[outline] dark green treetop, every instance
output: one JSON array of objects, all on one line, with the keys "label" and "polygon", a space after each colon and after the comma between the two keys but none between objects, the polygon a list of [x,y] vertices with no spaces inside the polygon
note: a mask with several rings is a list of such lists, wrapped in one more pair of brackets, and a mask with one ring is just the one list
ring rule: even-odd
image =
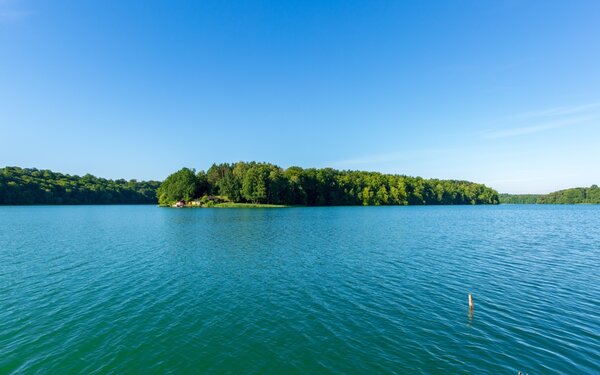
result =
[{"label": "dark green treetop", "polygon": [[157,195],[160,205],[167,205],[180,200],[188,201],[196,197],[203,195],[206,191],[206,182],[202,173],[197,176],[194,170],[187,168],[183,168],[178,171],[168,176],[157,190]]},{"label": "dark green treetop", "polygon": [[206,173],[200,171],[195,180],[193,171],[185,168],[168,177],[159,190],[158,195],[161,204],[169,205],[181,199],[187,200],[200,197],[206,194],[215,196],[226,197],[232,202],[241,203],[286,205],[403,205],[448,204],[498,204],[498,195],[496,191],[484,185],[465,181],[432,179],[359,171],[342,171],[329,168],[309,168],[291,167],[285,170],[270,163],[247,162],[213,164]]}]

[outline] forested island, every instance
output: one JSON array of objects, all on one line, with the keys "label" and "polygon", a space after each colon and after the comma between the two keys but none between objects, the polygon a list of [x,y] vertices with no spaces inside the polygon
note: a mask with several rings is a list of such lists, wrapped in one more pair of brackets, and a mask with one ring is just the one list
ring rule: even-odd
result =
[{"label": "forested island", "polygon": [[47,170],[41,170],[32,168],[6,167],[0,169],[0,205],[33,205],[37,204],[54,205],[103,204],[157,204],[156,191],[161,184],[159,181],[113,180],[95,177],[89,174],[82,176],[63,174]]},{"label": "forested island", "polygon": [[573,188],[561,190],[547,194],[500,194],[500,203],[507,204],[600,204],[600,189],[597,185],[593,185],[589,188],[583,187]]},{"label": "forested island", "polygon": [[484,185],[466,181],[430,179],[372,172],[342,170],[293,167],[285,169],[269,163],[247,162],[214,164],[206,171],[196,172],[192,169],[184,168],[168,176],[158,189],[157,193],[160,206],[171,206],[177,202],[187,206],[208,206],[228,204],[326,206],[345,205],[448,205],[499,204],[498,192]]},{"label": "forested island", "polygon": [[562,190],[546,194],[500,194],[485,185],[466,181],[430,179],[374,172],[293,167],[285,169],[269,163],[247,162],[213,164],[206,172],[184,168],[172,174],[164,181],[110,180],[89,175],[79,176],[32,168],[6,167],[0,169],[0,205],[33,205],[37,204],[58,205],[101,204],[158,204],[168,207],[183,200],[186,206],[207,207],[211,206],[222,207],[291,206],[378,205],[440,205],[505,204],[600,204],[600,189],[597,185]]}]

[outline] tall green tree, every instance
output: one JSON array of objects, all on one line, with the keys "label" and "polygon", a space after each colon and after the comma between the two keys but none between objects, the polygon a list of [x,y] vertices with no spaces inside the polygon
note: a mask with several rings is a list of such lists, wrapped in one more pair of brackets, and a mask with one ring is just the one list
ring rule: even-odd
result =
[{"label": "tall green tree", "polygon": [[261,165],[254,165],[247,170],[242,183],[242,194],[243,198],[252,203],[267,203],[267,197],[268,171]]},{"label": "tall green tree", "polygon": [[157,194],[160,205],[170,205],[180,200],[184,200],[188,201],[205,193],[207,191],[201,191],[201,187],[198,178],[193,170],[188,168],[183,168],[178,171],[168,176],[158,189]]}]

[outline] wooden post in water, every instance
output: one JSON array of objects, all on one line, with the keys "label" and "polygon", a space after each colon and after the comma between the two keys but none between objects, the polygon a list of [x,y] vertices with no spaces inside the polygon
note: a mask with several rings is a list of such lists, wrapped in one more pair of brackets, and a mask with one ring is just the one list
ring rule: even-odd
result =
[{"label": "wooden post in water", "polygon": [[468,294],[469,310],[473,310],[474,306],[472,295],[471,293]]}]

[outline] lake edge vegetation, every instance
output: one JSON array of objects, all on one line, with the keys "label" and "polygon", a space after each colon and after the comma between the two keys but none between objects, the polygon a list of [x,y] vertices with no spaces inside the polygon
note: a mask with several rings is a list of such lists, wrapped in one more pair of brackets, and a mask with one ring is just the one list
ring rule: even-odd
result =
[{"label": "lake edge vegetation", "polygon": [[546,194],[499,194],[500,203],[505,204],[600,204],[600,187],[595,184],[589,187],[579,187],[560,190]]},{"label": "lake edge vegetation", "polygon": [[284,169],[272,164],[252,162],[213,164],[209,170],[196,173],[193,169],[184,168],[168,177],[165,181],[110,180],[87,174],[83,176],[65,174],[44,169],[12,167],[0,168],[0,205],[70,205],[93,204],[158,204],[169,206],[183,200],[186,207],[247,208],[331,205],[411,205],[446,204],[600,204],[600,188],[596,185],[559,190],[548,194],[500,194],[484,185],[466,181],[429,179],[373,172],[292,167]]},{"label": "lake edge vegetation", "polygon": [[5,167],[0,169],[0,205],[72,205],[95,204],[157,204],[156,191],[162,182],[156,181],[143,181],[119,179],[114,180],[99,178],[89,174],[82,176],[64,174],[47,170],[33,168]]},{"label": "lake edge vegetation", "polygon": [[226,202],[260,205],[304,206],[373,205],[458,205],[499,204],[498,192],[484,185],[468,181],[454,180],[427,179],[402,175],[373,172],[345,170],[338,170],[331,168],[303,168],[294,166],[285,169],[270,163],[255,162],[215,163],[206,171],[197,172],[193,169],[183,168],[167,177],[157,190],[158,201],[161,206],[211,207]]},{"label": "lake edge vegetation", "polygon": [[186,207],[249,208],[301,206],[312,205],[403,205],[456,204],[600,204],[600,188],[596,185],[561,190],[547,194],[499,194],[484,185],[466,181],[429,179],[373,172],[292,167],[283,169],[272,164],[252,162],[213,164],[207,172],[185,168],[169,176],[164,182],[101,178],[88,174],[83,176],[64,174],[43,169],[12,167],[0,168],[0,205],[70,205],[93,204],[158,204],[169,206],[183,200]]}]

